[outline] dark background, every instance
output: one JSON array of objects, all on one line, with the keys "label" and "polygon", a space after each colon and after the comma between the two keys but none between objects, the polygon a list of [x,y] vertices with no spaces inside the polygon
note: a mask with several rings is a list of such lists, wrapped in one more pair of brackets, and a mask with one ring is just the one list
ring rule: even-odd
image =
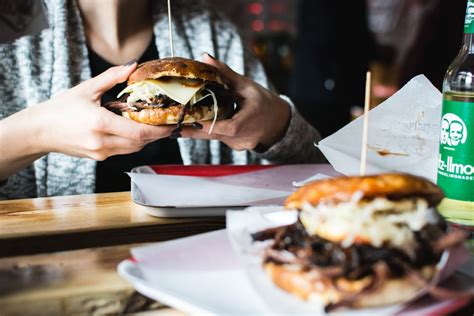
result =
[{"label": "dark background", "polygon": [[208,0],[238,25],[245,39],[264,64],[267,74],[279,92],[290,96],[306,119],[326,136],[334,132],[360,114],[364,99],[365,73],[369,68],[372,72],[372,107],[390,96],[414,76],[424,73],[440,91],[445,72],[461,47],[466,1],[420,0],[355,0],[340,2],[328,0]]}]

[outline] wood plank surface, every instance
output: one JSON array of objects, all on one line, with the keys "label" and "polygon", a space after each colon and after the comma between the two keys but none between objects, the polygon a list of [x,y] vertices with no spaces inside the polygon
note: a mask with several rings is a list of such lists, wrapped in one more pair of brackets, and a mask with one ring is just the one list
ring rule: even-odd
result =
[{"label": "wood plank surface", "polygon": [[111,193],[18,200],[0,201],[0,257],[94,247],[115,245],[131,243],[167,240],[222,228],[225,226],[225,219],[221,217],[179,218],[158,218],[147,215],[144,211],[144,207],[131,202],[130,192]]},{"label": "wood plank surface", "polygon": [[0,315],[62,315],[81,314],[94,315],[131,313],[146,310],[155,310],[163,306],[136,293],[131,285],[120,278],[116,272],[116,267],[119,262],[130,257],[129,251],[132,246],[128,245],[71,251],[42,255],[38,255],[0,259]]},{"label": "wood plank surface", "polygon": [[[130,257],[130,248],[140,245],[127,245],[123,246],[104,247],[47,254],[6,258],[0,259],[0,315],[5,316],[54,315],[108,315],[167,316],[183,316],[184,314],[146,298],[135,292],[132,286],[117,275],[116,268],[119,262]],[[451,315],[470,315],[474,312],[474,302]]]}]

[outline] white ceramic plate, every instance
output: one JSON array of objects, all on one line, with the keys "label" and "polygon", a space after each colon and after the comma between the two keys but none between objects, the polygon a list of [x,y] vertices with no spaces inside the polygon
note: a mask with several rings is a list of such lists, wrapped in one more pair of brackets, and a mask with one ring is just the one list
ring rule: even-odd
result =
[{"label": "white ceramic plate", "polygon": [[[270,310],[253,288],[233,251],[225,230],[212,232],[138,248],[132,250],[133,256],[138,260],[125,260],[118,265],[118,272],[121,277],[132,283],[136,290],[144,295],[181,311],[193,314],[228,315],[256,315],[271,314]],[[426,297],[403,309],[402,314],[420,315],[433,314],[445,314],[465,305],[467,301],[457,300],[452,300],[441,302],[436,302]],[[344,311],[344,314],[360,315],[367,314],[368,310]]]}]

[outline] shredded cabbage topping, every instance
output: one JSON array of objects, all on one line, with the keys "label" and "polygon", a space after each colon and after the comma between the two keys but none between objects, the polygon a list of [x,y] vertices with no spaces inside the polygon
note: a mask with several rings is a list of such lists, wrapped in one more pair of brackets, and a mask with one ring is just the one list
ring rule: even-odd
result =
[{"label": "shredded cabbage topping", "polygon": [[368,241],[375,247],[380,247],[385,244],[405,250],[410,254],[413,250],[415,243],[414,231],[420,231],[427,223],[435,223],[438,219],[434,210],[428,207],[427,201],[421,198],[396,201],[391,201],[385,198],[377,198],[371,201],[363,201],[361,194],[355,194],[351,201],[345,203],[331,204],[320,204],[315,207],[307,203],[302,208],[300,218],[307,231],[310,235],[329,236],[340,239],[342,247],[350,247],[358,237]]},{"label": "shredded cabbage topping", "polygon": [[214,116],[213,121],[209,130],[208,134],[210,135],[212,132],[214,128],[216,121],[217,121],[218,111],[217,99],[213,91],[212,91],[208,89],[204,89],[209,92],[213,99]]},{"label": "shredded cabbage topping", "polygon": [[135,102],[140,101],[150,102],[155,97],[163,94],[163,93],[158,86],[146,81],[141,81],[128,86],[117,95],[117,98],[120,98],[124,93],[129,93],[129,96],[127,98],[127,104],[129,105]]},{"label": "shredded cabbage topping", "polygon": [[208,133],[210,135],[212,132],[216,123],[218,115],[218,108],[217,99],[214,92],[211,90],[207,88],[203,90],[208,92],[208,93],[198,98],[198,94],[202,91],[200,91],[193,96],[189,103],[191,107],[195,104],[208,97],[212,97],[213,101],[214,118]]}]

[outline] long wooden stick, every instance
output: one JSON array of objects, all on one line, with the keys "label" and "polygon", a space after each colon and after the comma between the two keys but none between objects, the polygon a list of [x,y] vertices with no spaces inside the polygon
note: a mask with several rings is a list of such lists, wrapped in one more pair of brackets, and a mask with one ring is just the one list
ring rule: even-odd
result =
[{"label": "long wooden stick", "polygon": [[169,37],[171,53],[171,57],[174,57],[174,47],[173,40],[172,23],[171,5],[171,0],[167,0],[168,7],[168,11],[169,29]]},{"label": "long wooden stick", "polygon": [[360,175],[363,176],[366,174],[367,157],[368,137],[369,112],[370,108],[371,84],[371,73],[369,70],[366,75],[365,99],[364,110],[364,119],[363,124],[362,143],[361,153],[360,170]]}]

